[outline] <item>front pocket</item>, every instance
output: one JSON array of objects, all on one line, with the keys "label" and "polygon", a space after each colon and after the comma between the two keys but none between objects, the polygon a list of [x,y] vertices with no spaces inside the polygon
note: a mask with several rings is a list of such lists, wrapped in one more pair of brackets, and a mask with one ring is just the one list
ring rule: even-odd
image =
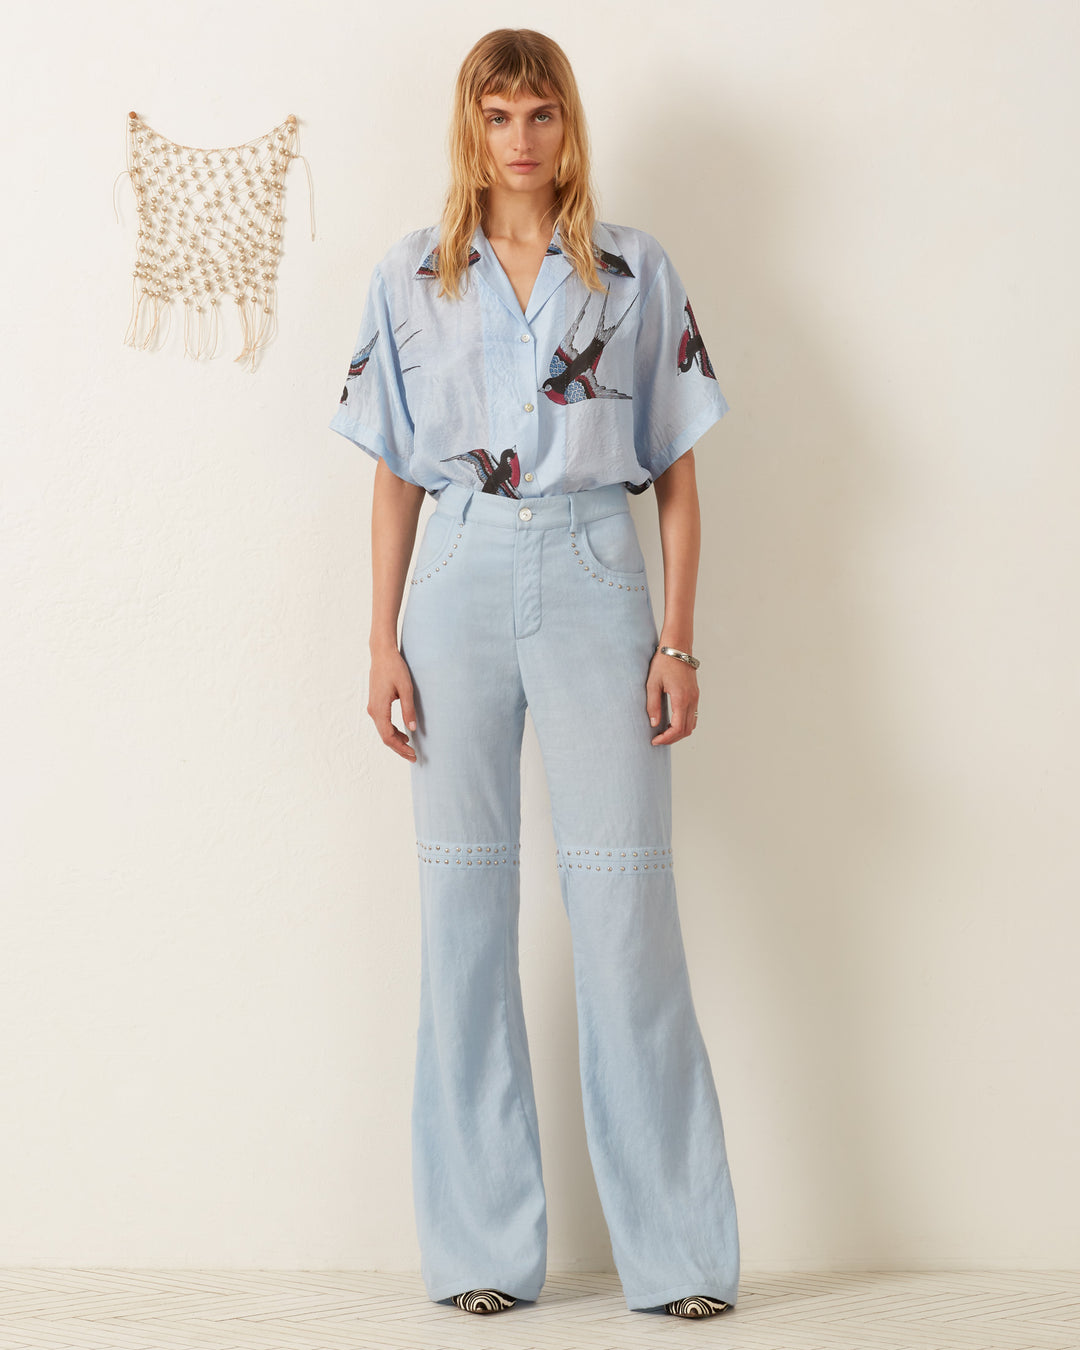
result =
[{"label": "front pocket", "polygon": [[570,539],[583,572],[591,578],[594,573],[599,577],[634,588],[646,582],[646,567],[633,519],[629,511],[619,511],[610,515],[580,523]]},{"label": "front pocket", "polygon": [[431,578],[441,571],[452,558],[460,542],[457,536],[458,517],[451,513],[442,513],[435,510],[428,518],[411,578],[411,584],[418,584]]}]

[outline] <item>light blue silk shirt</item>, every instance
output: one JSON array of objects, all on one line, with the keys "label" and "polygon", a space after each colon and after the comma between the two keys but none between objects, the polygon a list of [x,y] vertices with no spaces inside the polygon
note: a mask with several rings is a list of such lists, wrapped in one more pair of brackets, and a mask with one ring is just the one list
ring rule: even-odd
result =
[{"label": "light blue silk shirt", "polygon": [[606,292],[589,292],[562,251],[556,226],[524,312],[482,228],[474,233],[463,299],[438,298],[438,225],[410,232],[390,248],[374,269],[355,347],[331,427],[403,478],[436,495],[449,483],[520,498],[565,493],[616,482],[641,493],[728,410],[682,282],[664,248],[642,229],[596,222],[593,235],[595,262]]}]

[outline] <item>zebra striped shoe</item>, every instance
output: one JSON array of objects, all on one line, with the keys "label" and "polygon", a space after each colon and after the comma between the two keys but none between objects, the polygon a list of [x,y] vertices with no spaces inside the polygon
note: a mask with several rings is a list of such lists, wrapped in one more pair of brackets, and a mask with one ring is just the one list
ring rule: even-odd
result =
[{"label": "zebra striped shoe", "polygon": [[467,1312],[483,1314],[489,1314],[509,1309],[516,1304],[517,1299],[494,1289],[477,1289],[454,1295],[451,1300],[455,1305]]},{"label": "zebra striped shoe", "polygon": [[665,1304],[665,1311],[670,1314],[685,1317],[697,1317],[714,1315],[731,1306],[726,1302],[705,1296],[689,1296]]}]

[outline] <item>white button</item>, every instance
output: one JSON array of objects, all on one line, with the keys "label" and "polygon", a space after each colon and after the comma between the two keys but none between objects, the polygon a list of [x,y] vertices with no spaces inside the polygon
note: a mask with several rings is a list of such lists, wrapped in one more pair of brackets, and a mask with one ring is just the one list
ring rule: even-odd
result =
[{"label": "white button", "polygon": [[519,341],[526,343],[531,340],[531,335],[527,334],[522,334]]},{"label": "white button", "polygon": [[530,472],[527,472],[524,476],[526,481],[532,481],[534,475]]},{"label": "white button", "polygon": [[528,507],[524,507],[519,510],[518,514],[520,519],[525,520],[531,519],[532,513]]},{"label": "white button", "polygon": [[530,402],[526,402],[524,405],[524,410],[527,412],[532,412],[534,409],[534,405]]}]

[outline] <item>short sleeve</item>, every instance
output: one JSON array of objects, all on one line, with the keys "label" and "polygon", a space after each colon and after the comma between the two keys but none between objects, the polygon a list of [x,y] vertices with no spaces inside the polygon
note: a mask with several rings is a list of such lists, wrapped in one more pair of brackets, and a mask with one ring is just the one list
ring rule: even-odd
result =
[{"label": "short sleeve", "polygon": [[413,440],[413,422],[409,412],[391,317],[387,287],[377,266],[372,276],[354,352],[350,360],[338,406],[329,426],[375,458],[382,458],[396,476],[411,483],[416,483],[409,471]]},{"label": "short sleeve", "polygon": [[729,410],[720,389],[686,290],[666,251],[661,249],[660,264],[643,301],[635,349],[634,406],[635,451],[640,464],[655,480]]}]

